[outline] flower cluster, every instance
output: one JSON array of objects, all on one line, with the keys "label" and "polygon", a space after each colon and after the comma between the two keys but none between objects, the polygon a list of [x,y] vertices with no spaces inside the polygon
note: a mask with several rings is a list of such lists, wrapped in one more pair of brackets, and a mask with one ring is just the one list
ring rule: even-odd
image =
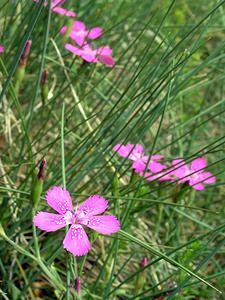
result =
[{"label": "flower cluster", "polygon": [[96,63],[101,62],[107,66],[112,67],[115,63],[115,61],[111,55],[113,50],[108,46],[102,46],[94,49],[88,41],[89,40],[94,40],[100,37],[103,33],[102,28],[98,27],[93,28],[88,30],[83,22],[78,21],[74,21],[71,31],[67,26],[63,26],[60,31],[61,34],[66,34],[69,29],[69,36],[71,43],[66,43],[65,47],[67,50],[80,57],[85,61],[91,63]]},{"label": "flower cluster", "polygon": [[160,155],[153,155],[151,156],[145,155],[144,150],[142,146],[138,144],[130,144],[126,145],[118,144],[112,149],[115,151],[122,157],[126,158],[129,160],[133,161],[132,166],[133,170],[140,175],[145,177],[145,179],[149,181],[158,180],[161,182],[164,181],[175,181],[179,183],[187,183],[196,190],[202,190],[205,188],[204,184],[212,184],[216,182],[216,177],[212,175],[212,173],[204,171],[207,166],[206,162],[204,158],[198,158],[192,161],[190,165],[186,164],[184,159],[176,159],[172,161],[172,165],[169,166],[162,163],[164,157]]},{"label": "flower cluster", "polygon": [[[93,48],[89,41],[95,40],[100,37],[103,33],[103,29],[100,27],[95,27],[91,29],[87,29],[85,24],[82,22],[74,19],[72,26],[63,26],[60,31],[61,34],[69,37],[70,41],[64,45],[66,49],[75,55],[80,57],[86,62],[92,63],[96,63],[100,62],[104,64],[109,67],[114,67],[115,61],[112,55],[112,49],[108,46],[105,45],[97,48]],[[74,18],[76,15],[76,13],[65,9],[60,6],[65,0],[56,0],[52,2],[51,8],[53,12],[60,14],[65,16]],[[48,1],[45,1],[44,5],[46,6],[48,5]],[[32,0],[38,2],[40,0]]]},{"label": "flower cluster", "polygon": [[61,187],[56,186],[47,191],[46,199],[49,206],[59,213],[58,214],[43,212],[39,212],[34,218],[33,223],[40,229],[48,232],[52,232],[62,228],[67,225],[71,225],[63,241],[64,248],[75,256],[81,256],[87,254],[91,247],[88,237],[82,225],[86,226],[100,233],[107,235],[118,232],[120,229],[120,223],[115,216],[109,215],[101,215],[108,207],[108,201],[102,197],[97,195],[94,195],[90,197],[74,210],[69,192]]}]

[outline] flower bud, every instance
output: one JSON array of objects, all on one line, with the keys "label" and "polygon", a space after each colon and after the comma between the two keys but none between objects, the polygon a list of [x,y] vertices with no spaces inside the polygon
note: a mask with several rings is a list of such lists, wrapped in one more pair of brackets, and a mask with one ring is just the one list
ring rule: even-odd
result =
[{"label": "flower bud", "polygon": [[143,268],[147,266],[148,262],[148,261],[147,257],[144,257],[141,262],[140,265],[141,268]]},{"label": "flower bud", "polygon": [[38,205],[43,188],[44,174],[44,170],[46,165],[46,161],[44,160],[43,159],[40,165],[38,174],[33,183],[31,193],[31,197],[32,205],[35,211]]},{"label": "flower bud", "polygon": [[31,46],[32,42],[31,40],[27,40],[27,42],[26,42],[24,50],[20,60],[20,65],[22,66],[26,66],[28,56],[29,56]]},{"label": "flower bud", "polygon": [[[138,274],[135,286],[135,293],[137,294],[142,291],[143,288],[145,284],[146,280],[146,270],[141,271],[139,274]],[[140,264],[140,268],[142,269],[146,267],[148,263],[148,261],[147,257],[145,257],[141,260]]]},{"label": "flower bud", "polygon": [[41,164],[40,165],[38,175],[37,174],[38,179],[44,181],[44,172],[46,164],[46,160],[42,160]]},{"label": "flower bud", "polygon": [[42,74],[41,81],[41,95],[43,104],[45,104],[48,98],[49,90],[47,76],[48,78],[48,71],[49,70],[45,69]]},{"label": "flower bud", "polygon": [[27,61],[28,56],[30,52],[30,49],[32,42],[31,40],[28,40],[26,43],[23,53],[20,60],[20,63],[16,71],[15,76],[15,90],[17,94],[18,94],[20,86],[24,78],[25,74],[25,69]]},{"label": "flower bud", "polygon": [[75,289],[78,294],[80,294],[81,290],[81,283],[79,275],[77,278],[76,276],[75,283]]},{"label": "flower bud", "polygon": [[114,196],[119,196],[119,179],[117,173],[116,173],[113,179],[112,185],[113,195]]}]

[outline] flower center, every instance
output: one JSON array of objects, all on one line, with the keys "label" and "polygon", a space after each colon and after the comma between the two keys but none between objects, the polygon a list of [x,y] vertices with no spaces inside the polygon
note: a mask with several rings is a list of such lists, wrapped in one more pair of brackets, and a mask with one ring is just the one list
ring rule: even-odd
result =
[{"label": "flower center", "polygon": [[73,212],[71,211],[67,211],[64,216],[64,220],[65,220],[67,225],[70,224],[74,223],[73,222]]}]

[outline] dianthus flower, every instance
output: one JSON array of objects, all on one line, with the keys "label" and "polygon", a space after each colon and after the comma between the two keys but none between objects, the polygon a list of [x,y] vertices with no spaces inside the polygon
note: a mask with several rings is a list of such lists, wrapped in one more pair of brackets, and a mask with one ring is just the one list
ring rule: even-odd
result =
[{"label": "dianthus flower", "polygon": [[97,63],[100,61],[101,62],[109,67],[112,67],[115,63],[115,61],[111,55],[112,53],[112,49],[107,46],[103,46],[96,49],[93,49],[89,44],[85,44],[84,46],[80,48],[76,47],[71,44],[67,43],[65,46],[65,48],[74,54],[81,57],[84,61],[88,62]]},{"label": "dianthus flower", "polygon": [[4,47],[0,45],[0,53],[3,53],[5,51]]},{"label": "dianthus flower", "polygon": [[69,193],[66,189],[62,189],[61,187],[56,186],[48,190],[46,196],[47,204],[59,213],[57,214],[40,211],[34,218],[33,223],[40,229],[48,232],[52,232],[62,228],[67,225],[71,225],[63,241],[64,248],[75,256],[81,256],[87,254],[91,247],[89,240],[82,225],[84,225],[100,233],[107,235],[118,232],[120,229],[120,222],[112,215],[101,215],[108,207],[108,201],[103,198],[103,197],[96,195],[91,196],[85,201],[74,211],[71,198]]},{"label": "dianthus flower", "polygon": [[216,177],[212,175],[212,173],[203,171],[207,165],[206,160],[203,158],[198,158],[194,160],[193,160],[190,166],[186,164],[184,160],[182,159],[177,159],[172,161],[174,168],[173,174],[180,179],[179,180],[178,182],[182,183],[186,182],[196,190],[204,190],[205,188],[204,184],[212,184],[216,182]]},{"label": "dianthus flower", "polygon": [[[68,36],[80,46],[84,46],[87,42],[86,43],[86,39],[92,39],[92,40],[96,39],[101,36],[103,32],[102,28],[98,27],[93,28],[89,30],[86,29],[86,25],[83,22],[79,21],[74,21],[73,24],[72,28]],[[68,28],[67,26],[63,26],[60,31],[61,34],[65,34],[67,32]]]},{"label": "dianthus flower", "polygon": [[[154,173],[162,172],[161,171],[167,167],[157,161],[161,160],[164,157],[160,155],[153,155],[150,157],[145,155],[143,147],[139,144],[130,144],[126,145],[118,144],[114,146],[113,150],[117,152],[120,156],[128,159],[133,161],[132,166],[132,167],[136,173],[140,173],[140,176],[145,169],[153,172]],[[148,162],[148,166],[146,166],[147,164]]]}]

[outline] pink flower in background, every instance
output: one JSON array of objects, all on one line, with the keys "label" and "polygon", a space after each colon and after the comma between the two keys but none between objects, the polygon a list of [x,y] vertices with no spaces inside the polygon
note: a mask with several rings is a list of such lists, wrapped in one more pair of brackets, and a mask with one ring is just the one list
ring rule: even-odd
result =
[{"label": "pink flower in background", "polygon": [[[64,0],[53,0],[51,4],[51,6],[52,8],[58,5],[63,3],[64,2],[66,1]],[[47,0],[46,0],[43,5],[46,6],[48,6],[48,3],[51,1]],[[39,3],[39,0],[33,0],[34,2]]]},{"label": "pink flower in background", "polygon": [[0,45],[0,53],[3,53],[5,51],[4,47]]},{"label": "pink flower in background", "polygon": [[82,48],[79,48],[67,43],[65,46],[66,49],[71,52],[75,55],[80,56],[83,60],[87,62],[98,63],[99,61],[108,66],[109,67],[113,67],[113,66],[115,63],[115,61],[111,55],[112,53],[112,49],[107,46],[100,47],[96,49],[92,49],[92,48],[89,44],[85,44]]},{"label": "pink flower in background", "polygon": [[[82,22],[78,21],[74,21],[72,29],[69,35],[70,38],[74,41],[80,46],[84,46],[87,42],[86,43],[86,39],[92,39],[92,40],[96,39],[101,36],[103,32],[102,28],[98,27],[93,28],[90,30],[86,30],[86,25]],[[60,31],[60,33],[64,34],[67,30],[67,26],[63,26]]]},{"label": "pink flower in background", "polygon": [[56,7],[52,8],[52,11],[58,14],[59,14],[69,17],[75,17],[76,15],[76,13],[72,11],[65,9],[61,7]]},{"label": "pink flower in background", "polygon": [[89,240],[82,225],[84,225],[100,233],[107,235],[118,232],[120,229],[120,223],[115,216],[109,215],[101,215],[108,207],[108,201],[103,198],[103,197],[96,195],[90,197],[85,201],[74,211],[71,198],[69,193],[66,189],[62,189],[61,187],[56,186],[47,191],[46,197],[48,205],[59,213],[55,214],[46,212],[39,212],[34,218],[33,223],[40,229],[49,232],[55,231],[64,227],[67,225],[71,225],[63,241],[64,248],[75,256],[81,256],[87,254],[91,247]]},{"label": "pink flower in background", "polygon": [[126,158],[130,160],[136,161],[137,160],[141,160],[145,158],[148,158],[148,156],[144,156],[144,151],[143,147],[139,144],[130,144],[126,145],[120,144],[118,144],[114,146],[113,150],[117,152],[120,156]]},{"label": "pink flower in background", "polygon": [[173,174],[180,179],[179,180],[178,182],[182,183],[186,182],[196,190],[204,190],[205,187],[204,184],[212,184],[216,182],[216,177],[212,175],[213,174],[209,172],[205,172],[204,169],[206,168],[207,164],[204,158],[198,158],[194,160],[193,160],[190,166],[186,164],[184,160],[182,159],[177,159],[172,161],[174,168]]},{"label": "pink flower in background", "polygon": [[[144,151],[143,147],[139,144],[133,145],[135,144],[121,145],[123,144],[118,144],[112,149],[117,152],[118,152],[119,155],[133,161],[132,167],[137,173],[141,173],[140,175],[142,174],[145,169],[150,170],[154,173],[157,173],[162,171],[162,170],[167,168],[167,167],[157,161],[162,160],[163,156],[159,155],[152,155],[151,157],[144,155]],[[147,169],[146,166],[147,162],[148,164]]]},{"label": "pink flower in background", "polygon": [[[68,10],[58,6],[58,5],[63,3],[64,2],[66,1],[64,0],[53,0],[51,6],[52,11],[56,13],[70,17],[75,17],[76,15],[77,14],[72,11]],[[48,5],[49,1],[45,1],[44,4],[45,8]],[[37,3],[40,1],[38,0],[32,0]]]}]

